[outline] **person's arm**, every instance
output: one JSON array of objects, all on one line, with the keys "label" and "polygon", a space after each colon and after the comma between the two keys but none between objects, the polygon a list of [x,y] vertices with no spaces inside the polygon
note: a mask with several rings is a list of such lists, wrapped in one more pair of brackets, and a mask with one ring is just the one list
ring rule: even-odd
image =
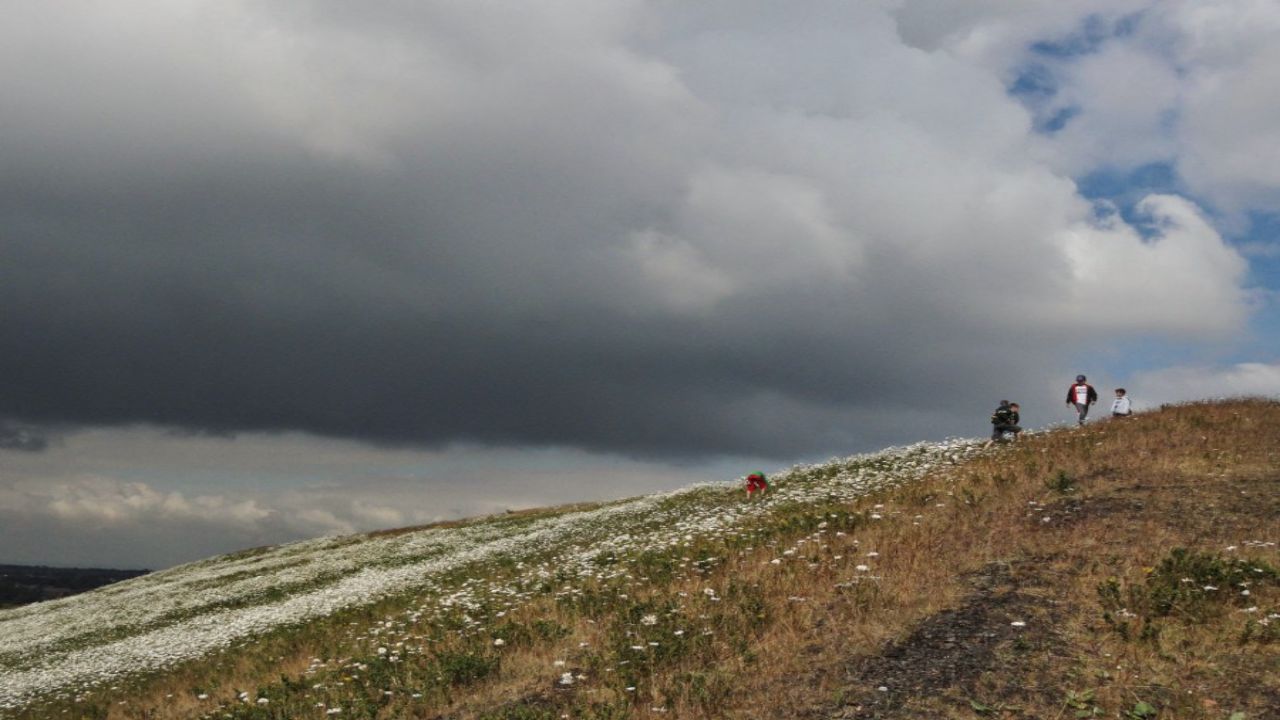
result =
[{"label": "person's arm", "polygon": [[1097,402],[1098,396],[1096,390],[1090,385],[1088,388],[1088,403],[1093,404]]}]

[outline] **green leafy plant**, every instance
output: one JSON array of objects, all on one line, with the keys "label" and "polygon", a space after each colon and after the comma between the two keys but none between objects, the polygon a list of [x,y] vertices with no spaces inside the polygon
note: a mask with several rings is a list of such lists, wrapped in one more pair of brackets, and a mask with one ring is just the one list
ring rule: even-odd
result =
[{"label": "green leafy plant", "polygon": [[1129,720],[1143,720],[1156,717],[1158,713],[1155,707],[1144,701],[1137,701],[1131,709],[1125,711],[1123,717]]},{"label": "green leafy plant", "polygon": [[1060,470],[1044,483],[1047,488],[1057,493],[1064,494],[1072,492],[1075,488],[1075,480],[1064,470]]},{"label": "green leafy plant", "polygon": [[[1173,618],[1189,623],[1198,624],[1218,615],[1227,607],[1247,603],[1243,589],[1280,583],[1280,571],[1262,562],[1176,548],[1169,553],[1140,583],[1126,584],[1115,578],[1109,579],[1097,587],[1104,620],[1126,640],[1131,636],[1129,619],[1141,618],[1141,630],[1136,636],[1142,639],[1153,640],[1159,637],[1158,619]],[[1263,639],[1255,627],[1247,630],[1242,640]]]},{"label": "green leafy plant", "polygon": [[447,652],[439,655],[436,660],[438,664],[440,675],[448,684],[456,686],[464,685],[484,678],[497,670],[499,661],[496,657],[484,656],[477,653],[465,652]]},{"label": "green leafy plant", "polygon": [[1103,710],[1093,703],[1095,691],[1089,690],[1078,692],[1068,690],[1064,703],[1065,707],[1074,711],[1074,718],[1089,718],[1103,715]]}]

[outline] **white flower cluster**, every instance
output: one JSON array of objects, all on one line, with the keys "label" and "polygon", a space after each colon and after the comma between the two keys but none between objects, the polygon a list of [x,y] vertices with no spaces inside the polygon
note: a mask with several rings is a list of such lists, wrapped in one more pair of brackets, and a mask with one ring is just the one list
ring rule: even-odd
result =
[{"label": "white flower cluster", "polygon": [[[736,481],[710,484],[536,519],[503,516],[481,519],[452,528],[428,528],[404,533],[319,539],[188,564],[61,600],[0,612],[0,711],[21,708],[42,695],[72,697],[89,688],[127,674],[154,671],[242,643],[268,632],[409,591],[434,599],[434,607],[419,607],[418,614],[479,607],[482,598],[500,598],[510,607],[531,596],[530,582],[569,578],[606,579],[628,574],[625,566],[609,566],[601,558],[689,545],[701,537],[736,535],[778,507],[848,500],[917,479],[933,468],[953,464],[979,451],[973,440],[917,445],[794,468],[775,475],[766,502],[741,502]],[[443,580],[499,559],[516,565],[518,578],[498,584],[476,580]],[[569,584],[556,594],[579,593]]]}]

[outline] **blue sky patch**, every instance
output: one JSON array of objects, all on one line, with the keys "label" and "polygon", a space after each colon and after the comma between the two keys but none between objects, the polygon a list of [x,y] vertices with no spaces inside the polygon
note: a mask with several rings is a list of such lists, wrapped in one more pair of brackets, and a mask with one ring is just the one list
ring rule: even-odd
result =
[{"label": "blue sky patch", "polygon": [[1026,102],[1038,99],[1045,100],[1053,97],[1059,90],[1058,82],[1049,66],[1041,62],[1031,62],[1019,69],[1018,73],[1007,89],[1010,94]]},{"label": "blue sky patch", "polygon": [[1029,47],[1034,54],[1044,57],[1056,59],[1068,59],[1097,52],[1111,39],[1129,36],[1135,33],[1142,17],[1142,13],[1135,13],[1116,19],[1109,19],[1097,14],[1088,15],[1075,31],[1056,39],[1033,42]]},{"label": "blue sky patch", "polygon": [[1081,108],[1075,105],[1071,105],[1060,108],[1044,117],[1038,118],[1035,124],[1035,129],[1044,134],[1053,134],[1063,129],[1070,120],[1075,117],[1081,112]]},{"label": "blue sky patch", "polygon": [[[1056,68],[1064,66],[1080,57],[1098,52],[1109,41],[1134,34],[1142,18],[1141,12],[1114,19],[1106,18],[1099,14],[1093,14],[1084,19],[1076,30],[1057,39],[1036,41],[1028,46],[1030,57],[1022,66],[1015,69],[1015,74],[1006,91],[1031,111],[1036,132],[1049,135],[1059,132],[1075,117],[1081,113],[1082,108],[1073,103],[1055,102],[1060,90],[1061,84],[1056,76]],[[1165,124],[1170,130],[1176,122],[1176,115],[1171,115]]]},{"label": "blue sky patch", "polygon": [[[1156,394],[1156,389],[1134,386],[1134,376],[1157,366],[1170,366],[1212,364],[1223,361],[1221,348],[1211,349],[1174,340],[1155,338],[1143,335],[1127,339],[1120,339],[1102,350],[1092,349],[1076,358],[1074,366],[1078,372],[1085,374],[1098,391],[1103,408],[1109,407],[1115,387],[1124,385],[1135,402],[1147,395]],[[1066,377],[1061,380],[1063,395],[1072,378]]]},{"label": "blue sky patch", "polygon": [[1018,69],[1016,76],[1006,89],[1008,93],[1023,104],[1031,113],[1033,120],[1033,129],[1038,133],[1051,135],[1063,129],[1069,121],[1082,111],[1078,105],[1064,105],[1053,102],[1059,93],[1060,85],[1052,69],[1048,64],[1041,62],[1031,62]]},{"label": "blue sky patch", "polygon": [[1146,238],[1155,237],[1159,229],[1152,224],[1150,219],[1136,210],[1137,204],[1146,196],[1152,194],[1168,194],[1189,195],[1173,164],[1166,162],[1146,164],[1132,169],[1111,167],[1098,169],[1076,180],[1078,189],[1082,196],[1098,203],[1102,201],[1112,204],[1126,222],[1133,226]]},{"label": "blue sky patch", "polygon": [[[1240,235],[1228,238],[1232,243],[1241,248],[1250,263],[1250,285],[1280,290],[1280,213],[1268,213],[1254,212],[1249,215],[1248,230]],[[1272,324],[1280,331],[1280,318]]]}]

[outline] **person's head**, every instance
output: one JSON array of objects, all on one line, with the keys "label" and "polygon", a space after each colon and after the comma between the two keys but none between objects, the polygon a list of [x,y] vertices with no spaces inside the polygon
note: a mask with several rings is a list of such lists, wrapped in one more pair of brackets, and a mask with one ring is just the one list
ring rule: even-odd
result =
[{"label": "person's head", "polygon": [[999,406],[1002,407],[1006,407],[1010,405],[1009,401],[1003,399],[999,401]]},{"label": "person's head", "polygon": [[1118,388],[1114,390],[1117,397],[1121,397],[1125,395],[1127,391],[1123,388]]},{"label": "person's head", "polygon": [[1013,410],[1016,411],[1020,409],[1020,407],[1018,403],[1010,403],[1009,407]]},{"label": "person's head", "polygon": [[1076,382],[1081,383],[1086,382],[1086,376],[1082,374],[1076,376]]}]

